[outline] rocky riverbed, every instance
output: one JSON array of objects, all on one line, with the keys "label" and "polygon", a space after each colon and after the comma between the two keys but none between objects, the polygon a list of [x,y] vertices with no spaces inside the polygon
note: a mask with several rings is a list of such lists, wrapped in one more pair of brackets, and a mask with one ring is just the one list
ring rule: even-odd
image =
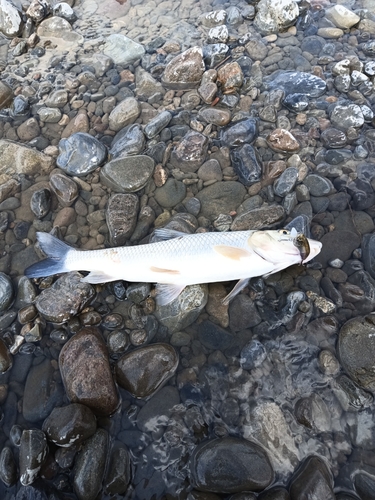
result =
[{"label": "rocky riverbed", "polygon": [[[59,3],[49,0],[0,0],[0,400],[1,410],[0,497],[5,500],[192,499],[270,500],[375,499],[374,357],[375,353],[375,119],[375,1],[279,0],[86,1]],[[263,279],[256,278],[228,305],[221,303],[233,283],[189,286],[168,306],[156,306],[153,284],[118,281],[104,285],[81,283],[82,272],[35,280],[24,277],[24,269],[44,257],[36,241],[36,232],[49,232],[77,248],[89,250],[155,241],[154,229],[164,227],[186,233],[292,227],[324,243],[321,254],[306,266],[294,266]]]}]

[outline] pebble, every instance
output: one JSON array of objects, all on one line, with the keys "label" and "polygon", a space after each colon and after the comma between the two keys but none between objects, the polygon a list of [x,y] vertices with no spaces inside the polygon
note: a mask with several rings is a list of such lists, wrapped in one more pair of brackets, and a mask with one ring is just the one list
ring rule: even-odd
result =
[{"label": "pebble", "polygon": [[290,488],[290,495],[292,500],[306,496],[314,496],[322,494],[329,500],[335,500],[335,495],[333,491],[333,481],[332,474],[323,460],[315,456],[311,456],[306,459],[297,473],[292,478]]},{"label": "pebble", "polygon": [[54,173],[50,178],[50,185],[51,189],[57,197],[61,205],[65,207],[69,207],[75,202],[78,197],[79,193],[78,187],[76,182],[70,178],[62,174],[58,173]]},{"label": "pebble", "polygon": [[109,188],[116,192],[125,193],[133,193],[142,189],[147,183],[153,174],[154,168],[154,163],[153,159],[145,155],[138,155],[136,156],[121,156],[106,163],[100,172],[100,178],[102,183]]},{"label": "pebble", "polygon": [[33,429],[29,430],[23,430],[21,438],[19,456],[20,478],[21,484],[25,486],[32,484],[36,478],[47,455],[48,451],[47,439],[44,433],[38,429]]},{"label": "pebble", "polygon": [[96,139],[90,135],[82,132],[78,132],[65,139],[61,139],[59,143],[59,155],[56,161],[58,166],[69,175],[76,176],[84,176],[93,171],[105,161],[107,154],[106,148]]},{"label": "pebble", "polygon": [[130,155],[137,155],[141,153],[144,149],[145,145],[145,138],[141,128],[139,124],[133,124],[122,128],[114,137],[109,152],[114,157]]},{"label": "pebble", "polygon": [[191,131],[185,135],[176,148],[172,151],[170,160],[172,165],[186,173],[191,172],[196,172],[205,160],[208,148],[208,138],[199,132]]},{"label": "pebble", "polygon": [[12,302],[14,297],[14,291],[12,282],[9,277],[5,274],[1,272],[0,275],[0,312],[4,312],[8,309]]},{"label": "pebble", "polygon": [[184,183],[173,178],[169,178],[163,186],[159,187],[155,190],[155,199],[161,207],[166,208],[171,208],[179,204],[185,198],[186,194],[186,187]]},{"label": "pebble", "polygon": [[115,33],[107,36],[103,49],[103,54],[108,57],[117,65],[125,66],[134,62],[139,59],[144,55],[145,51],[144,47],[140,44],[129,38],[119,33]]},{"label": "pebble", "polygon": [[242,146],[234,149],[231,154],[232,164],[235,172],[238,176],[240,181],[246,186],[249,186],[260,180],[262,175],[262,167],[259,155],[255,149],[249,144],[245,144]]},{"label": "pebble", "polygon": [[198,87],[202,76],[205,70],[205,66],[203,60],[203,53],[201,48],[197,47],[191,47],[172,59],[167,65],[162,75],[162,84],[167,88],[177,90],[193,89]]},{"label": "pebble", "polygon": [[132,194],[114,194],[109,198],[106,213],[106,222],[110,232],[111,244],[114,246],[123,246],[133,233],[136,225],[139,208],[139,198]]},{"label": "pebble", "polygon": [[133,124],[140,114],[141,108],[139,102],[133,97],[127,97],[118,104],[111,112],[109,116],[109,126],[111,130],[115,131],[119,131],[128,125]]},{"label": "pebble", "polygon": [[223,145],[231,147],[238,146],[246,144],[253,142],[256,137],[258,133],[258,125],[256,119],[252,118],[246,118],[246,119],[237,121],[220,130],[220,139]]},{"label": "pebble", "polygon": [[7,446],[2,449],[0,456],[0,478],[5,485],[9,487],[16,483],[17,479],[17,467],[12,451],[10,447]]}]

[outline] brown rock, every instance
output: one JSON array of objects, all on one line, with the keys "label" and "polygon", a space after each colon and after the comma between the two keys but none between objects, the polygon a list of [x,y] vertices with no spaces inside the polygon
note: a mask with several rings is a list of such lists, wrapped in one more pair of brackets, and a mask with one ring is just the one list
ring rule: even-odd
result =
[{"label": "brown rock", "polygon": [[281,221],[285,216],[284,208],[280,205],[272,205],[270,206],[263,206],[244,213],[235,218],[231,226],[231,231],[246,230],[258,230],[267,228]]},{"label": "brown rock", "polygon": [[162,77],[162,84],[166,87],[172,89],[179,90],[194,89],[198,87],[205,69],[205,65],[203,59],[202,49],[198,47],[192,47],[182,53],[174,58],[167,64]]},{"label": "brown rock", "polygon": [[20,191],[21,187],[21,183],[14,179],[10,179],[10,180],[1,185],[0,186],[0,203],[9,197],[13,196]]},{"label": "brown rock", "polygon": [[13,92],[10,86],[9,86],[4,82],[0,81],[0,109],[6,108],[9,107],[12,102],[13,98]]},{"label": "brown rock", "polygon": [[29,119],[22,123],[17,129],[17,134],[20,139],[21,140],[27,142],[39,136],[40,134],[40,128],[38,122],[35,118],[29,118]]},{"label": "brown rock", "polygon": [[218,324],[224,328],[228,327],[229,324],[228,305],[224,305],[222,302],[227,294],[225,287],[219,283],[214,283],[209,285],[209,291],[208,300],[206,306],[206,312],[216,320]]},{"label": "brown rock", "polygon": [[60,353],[59,360],[59,365],[66,392],[70,401],[83,404],[87,406],[97,414],[103,416],[112,414],[117,408],[119,401],[118,396],[112,376],[106,346],[98,329],[91,327],[83,329],[75,335],[65,344]]},{"label": "brown rock", "polygon": [[63,207],[57,214],[55,219],[53,223],[53,227],[66,227],[75,222],[76,218],[76,213],[73,207]]},{"label": "brown rock", "polygon": [[295,153],[300,149],[300,145],[293,135],[287,130],[283,129],[275,129],[266,139],[268,146],[272,149],[277,152],[286,153]]},{"label": "brown rock", "polygon": [[199,132],[191,131],[186,134],[176,148],[172,152],[170,161],[173,166],[180,169],[184,172],[196,172],[205,160],[208,148],[208,138]]},{"label": "brown rock", "polygon": [[228,109],[224,108],[216,107],[206,107],[199,110],[198,116],[207,122],[213,124],[217,126],[222,126],[226,125],[230,122],[231,118],[231,113]]},{"label": "brown rock", "polygon": [[243,74],[241,68],[237,62],[233,62],[223,65],[218,71],[217,80],[221,85],[222,92],[225,94],[230,94],[235,92],[242,86],[243,82]]},{"label": "brown rock", "polygon": [[61,137],[66,138],[73,134],[77,132],[81,132],[88,133],[89,131],[89,121],[85,110],[80,110],[76,116],[76,117],[72,118],[66,126],[63,131]]}]

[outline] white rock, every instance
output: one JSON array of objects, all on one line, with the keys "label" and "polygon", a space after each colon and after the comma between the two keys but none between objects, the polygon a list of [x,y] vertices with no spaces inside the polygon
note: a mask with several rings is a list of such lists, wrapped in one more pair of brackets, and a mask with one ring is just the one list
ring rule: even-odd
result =
[{"label": "white rock", "polygon": [[18,36],[20,32],[23,24],[20,11],[10,2],[6,0],[0,0],[0,30],[5,36],[9,37],[13,37]]},{"label": "white rock", "polygon": [[299,14],[299,9],[297,3],[293,0],[260,0],[257,7],[258,9],[254,22],[254,26],[261,34],[266,35],[276,33],[292,25],[296,20]]},{"label": "white rock", "polygon": [[226,25],[221,25],[214,27],[209,30],[208,37],[210,43],[226,43],[229,37],[229,34],[228,29]]},{"label": "white rock", "polygon": [[103,49],[103,53],[108,56],[113,60],[115,64],[122,65],[130,64],[141,58],[144,55],[145,51],[144,47],[140,44],[121,34],[113,34],[108,37]]},{"label": "white rock", "polygon": [[360,17],[353,12],[342,5],[336,5],[331,8],[326,10],[325,15],[327,19],[333,23],[336,27],[346,29],[350,28],[356,24],[360,21]]},{"label": "white rock", "polygon": [[212,27],[223,24],[225,23],[227,16],[227,12],[224,10],[218,10],[214,11],[206,12],[199,17],[199,21],[205,26],[208,27]]}]

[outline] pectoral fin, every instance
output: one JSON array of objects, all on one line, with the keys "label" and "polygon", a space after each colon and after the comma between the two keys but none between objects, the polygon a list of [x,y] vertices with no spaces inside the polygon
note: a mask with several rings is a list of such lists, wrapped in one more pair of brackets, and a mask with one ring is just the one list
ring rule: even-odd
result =
[{"label": "pectoral fin", "polygon": [[154,234],[156,238],[160,241],[163,240],[167,240],[185,236],[189,235],[188,234],[183,232],[166,228],[158,228],[160,229],[155,229]]},{"label": "pectoral fin", "polygon": [[102,271],[93,271],[79,281],[84,282],[92,284],[96,284],[109,282],[118,280],[120,278],[109,275]]},{"label": "pectoral fin", "polygon": [[251,253],[247,250],[236,247],[225,245],[217,245],[213,247],[214,251],[223,256],[232,260],[240,261],[241,259],[250,257]]},{"label": "pectoral fin", "polygon": [[168,304],[178,297],[179,295],[185,287],[185,285],[166,284],[162,284],[158,283],[156,286],[157,295],[156,296],[156,300],[157,304],[162,306]]},{"label": "pectoral fin", "polygon": [[242,279],[238,281],[232,290],[222,301],[223,305],[228,305],[231,300],[243,289],[247,286],[248,283],[250,278],[245,278],[247,279]]}]

